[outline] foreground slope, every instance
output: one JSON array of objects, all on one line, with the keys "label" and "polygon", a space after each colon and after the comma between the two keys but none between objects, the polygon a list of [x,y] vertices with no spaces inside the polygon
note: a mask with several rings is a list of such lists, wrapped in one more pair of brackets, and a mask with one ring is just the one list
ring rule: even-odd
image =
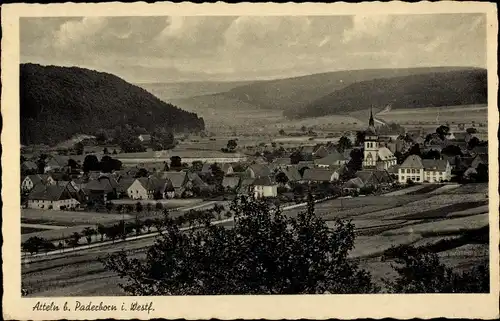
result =
[{"label": "foreground slope", "polygon": [[204,129],[204,121],[195,114],[180,109],[159,99],[144,89],[128,83],[119,77],[109,74],[81,68],[71,67],[43,66],[34,64],[21,64],[20,72],[21,144],[44,143],[56,143],[82,133],[94,133],[100,129],[108,129],[124,125],[137,126],[150,130],[160,126],[173,131],[190,130],[196,131]]},{"label": "foreground slope", "polygon": [[388,105],[395,109],[469,105],[487,103],[487,75],[486,70],[480,69],[442,72],[436,72],[389,78],[382,78],[358,82],[331,93],[309,104],[304,108],[288,114],[289,116],[300,117],[314,117],[335,114],[341,114],[368,108],[372,105],[377,108],[382,108]]}]

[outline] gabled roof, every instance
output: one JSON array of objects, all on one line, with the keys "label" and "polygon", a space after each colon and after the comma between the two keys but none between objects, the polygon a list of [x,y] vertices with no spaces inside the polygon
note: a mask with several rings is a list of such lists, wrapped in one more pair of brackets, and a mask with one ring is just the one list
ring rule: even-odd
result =
[{"label": "gabled roof", "polygon": [[206,187],[209,185],[203,181],[199,176],[198,174],[190,172],[188,172],[187,175],[188,179],[193,183],[193,186],[202,187]]},{"label": "gabled roof", "polygon": [[477,154],[474,158],[471,163],[471,166],[475,168],[480,164],[488,165],[489,163],[488,154]]},{"label": "gabled roof", "polygon": [[395,159],[395,157],[393,153],[386,147],[382,147],[378,149],[378,159],[383,161]]},{"label": "gabled roof", "polygon": [[375,170],[373,171],[359,171],[356,173],[356,177],[361,179],[365,185],[372,184],[380,184],[389,183],[393,181],[393,180],[388,172],[384,170]]},{"label": "gabled roof", "polygon": [[232,165],[229,163],[223,163],[221,167],[222,171],[224,171],[226,174],[231,168],[232,170]]},{"label": "gabled roof", "polygon": [[344,184],[342,187],[345,188],[360,188],[364,186],[364,182],[358,177],[351,179],[345,183]]},{"label": "gabled roof", "polygon": [[308,181],[330,181],[332,177],[332,175],[337,172],[336,171],[327,169],[311,168],[313,169],[307,169],[304,171],[303,178],[301,179]]},{"label": "gabled roof", "polygon": [[317,160],[313,162],[317,165],[335,165],[337,162],[342,161],[346,161],[346,159],[343,154],[342,154],[335,150],[336,151],[333,151],[325,157]]},{"label": "gabled roof", "polygon": [[201,172],[207,173],[211,172],[211,165],[213,164],[208,163],[204,163],[202,168]]},{"label": "gabled roof", "polygon": [[264,176],[262,177],[257,178],[253,181],[252,185],[257,186],[272,186],[277,185],[270,176]]},{"label": "gabled roof", "polygon": [[127,191],[127,190],[132,184],[135,180],[134,178],[123,178],[119,180],[118,185],[117,191],[121,193],[123,193]]},{"label": "gabled roof", "polygon": [[315,150],[315,146],[302,146],[300,149],[301,152],[305,154],[313,154]]},{"label": "gabled roof", "polygon": [[247,170],[250,169],[254,172],[256,178],[258,177],[262,177],[271,175],[271,171],[267,165],[259,164],[253,164],[249,166]]},{"label": "gabled roof", "polygon": [[235,188],[239,185],[240,181],[240,177],[236,176],[228,176],[224,177],[222,182],[222,186],[226,188],[228,187],[231,188]]},{"label": "gabled roof", "polygon": [[32,161],[26,161],[21,164],[23,165],[21,165],[24,170],[36,170],[38,167],[36,163]]},{"label": "gabled roof", "polygon": [[171,181],[174,188],[178,188],[183,187],[184,184],[187,180],[187,173],[185,172],[167,171],[169,172],[162,172],[161,177],[165,179],[169,179]]},{"label": "gabled roof", "polygon": [[97,179],[91,180],[85,185],[84,189],[91,191],[95,191],[107,193],[112,191],[117,188],[118,188],[119,184],[118,183],[113,177],[108,177],[104,176]]},{"label": "gabled roof", "polygon": [[63,199],[67,199],[71,198],[68,194],[63,192],[67,191],[65,187],[54,185],[48,185],[43,188],[39,188],[35,189],[29,194],[28,198],[31,200],[36,200],[57,201]]},{"label": "gabled roof", "polygon": [[409,155],[405,160],[400,166],[400,168],[406,168],[421,169],[423,168],[422,159],[417,155]]},{"label": "gabled roof", "polygon": [[148,177],[144,177],[138,178],[136,180],[148,191],[161,192],[166,191],[167,187],[171,186],[171,182],[168,180],[159,178],[152,176]]},{"label": "gabled roof", "polygon": [[285,174],[289,181],[297,181],[301,179],[301,176],[299,172],[296,167],[289,167],[281,171],[282,172]]},{"label": "gabled roof", "polygon": [[422,162],[424,169],[424,170],[429,171],[438,171],[442,172],[445,171],[447,166],[448,162],[447,160],[441,160],[427,159],[423,159]]},{"label": "gabled roof", "polygon": [[310,167],[308,168],[314,167],[314,161],[299,161],[299,163],[297,165],[297,169],[299,170],[303,168],[304,167]]},{"label": "gabled roof", "polygon": [[47,184],[49,179],[51,178],[49,175],[45,174],[37,174],[33,175],[28,175],[27,178],[29,178],[33,183],[33,185],[42,184]]}]

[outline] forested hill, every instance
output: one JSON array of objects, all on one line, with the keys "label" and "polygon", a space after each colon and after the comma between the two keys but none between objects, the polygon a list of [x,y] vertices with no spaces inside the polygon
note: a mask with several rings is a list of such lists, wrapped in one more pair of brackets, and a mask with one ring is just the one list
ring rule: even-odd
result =
[{"label": "forested hill", "polygon": [[20,64],[20,94],[21,144],[32,144],[45,143],[52,144],[68,139],[77,134],[94,134],[100,129],[109,129],[126,125],[143,127],[150,132],[159,127],[176,132],[188,130],[195,131],[204,130],[204,121],[194,113],[187,112],[162,101],[147,91],[137,86],[133,85],[114,75],[76,67],[43,66],[35,64]]},{"label": "forested hill", "polygon": [[329,94],[310,103],[301,108],[288,112],[287,116],[294,118],[316,117],[334,114],[342,114],[359,110],[366,110],[372,105],[376,108],[384,108],[388,105],[395,109],[448,106],[482,104],[487,103],[487,71],[483,69],[470,69],[468,70],[457,70],[441,72],[434,72],[418,74],[389,78],[381,78],[357,82],[338,90],[334,90]]}]

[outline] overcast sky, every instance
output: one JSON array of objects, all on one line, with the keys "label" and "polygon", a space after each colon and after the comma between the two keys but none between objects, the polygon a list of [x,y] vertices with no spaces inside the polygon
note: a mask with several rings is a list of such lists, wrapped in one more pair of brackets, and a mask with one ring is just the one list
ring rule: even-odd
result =
[{"label": "overcast sky", "polygon": [[422,66],[469,66],[486,67],[486,16],[481,14],[436,14],[430,15],[330,16],[296,16],[260,17],[250,16],[230,17],[224,16],[212,17],[96,17],[54,18],[20,18],[20,40],[21,62],[32,62],[47,65],[80,66],[116,74],[131,82],[158,82],[210,80],[269,79],[338,70],[393,67],[398,68]]}]

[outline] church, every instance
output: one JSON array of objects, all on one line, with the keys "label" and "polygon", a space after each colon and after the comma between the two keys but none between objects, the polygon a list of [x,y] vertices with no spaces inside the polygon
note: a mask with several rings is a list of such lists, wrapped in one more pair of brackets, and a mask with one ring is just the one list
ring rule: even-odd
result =
[{"label": "church", "polygon": [[363,168],[365,170],[386,170],[393,166],[397,164],[397,159],[391,151],[386,147],[381,145],[376,130],[372,110],[370,110],[370,114],[369,125],[365,135],[364,149]]}]

